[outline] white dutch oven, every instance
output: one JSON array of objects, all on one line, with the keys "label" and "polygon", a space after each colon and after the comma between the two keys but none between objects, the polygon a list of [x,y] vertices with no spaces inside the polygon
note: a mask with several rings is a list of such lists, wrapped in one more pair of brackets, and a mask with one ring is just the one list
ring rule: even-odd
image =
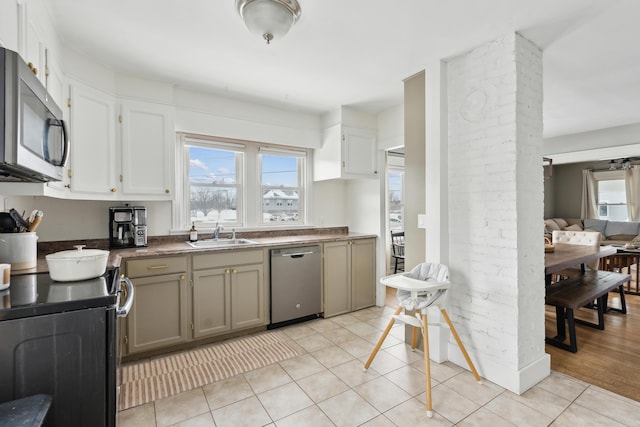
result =
[{"label": "white dutch oven", "polygon": [[91,279],[105,274],[109,251],[94,249],[83,249],[85,245],[77,245],[75,250],[70,250],[53,253],[46,256],[50,276],[55,281],[75,281]]},{"label": "white dutch oven", "polygon": [[37,236],[35,232],[22,232],[20,233],[0,233],[0,263],[10,263],[12,266],[12,270],[21,270],[36,267],[37,263]]}]

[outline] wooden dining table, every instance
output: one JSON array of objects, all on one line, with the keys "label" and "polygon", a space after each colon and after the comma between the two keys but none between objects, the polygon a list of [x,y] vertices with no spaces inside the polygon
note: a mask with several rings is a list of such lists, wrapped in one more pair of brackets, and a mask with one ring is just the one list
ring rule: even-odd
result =
[{"label": "wooden dining table", "polygon": [[[607,310],[607,298],[608,292],[622,285],[630,276],[614,272],[590,270],[586,272],[585,263],[615,254],[617,249],[611,246],[601,246],[597,247],[562,243],[555,243],[555,251],[545,253],[545,302],[556,307],[556,337],[545,337],[545,343],[573,352],[577,351],[576,329],[574,324],[578,323],[599,329],[604,329],[604,314]],[[591,322],[574,318],[574,310],[592,302],[597,299],[598,323]],[[583,274],[551,284],[553,274],[579,265]],[[623,292],[620,287],[622,304],[625,314],[626,310]],[[565,326],[567,321],[569,332],[569,343],[564,342],[567,336]]]},{"label": "wooden dining table", "polygon": [[577,265],[581,265],[583,272],[585,263],[600,258],[616,254],[617,248],[610,246],[601,246],[597,247],[564,243],[556,243],[554,252],[545,252],[545,281],[548,286],[551,282],[551,278],[552,274]]}]

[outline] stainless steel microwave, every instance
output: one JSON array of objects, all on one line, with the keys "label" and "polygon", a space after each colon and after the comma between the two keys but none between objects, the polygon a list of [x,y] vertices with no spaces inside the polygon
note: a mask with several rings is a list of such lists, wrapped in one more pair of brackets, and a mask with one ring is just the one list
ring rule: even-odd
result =
[{"label": "stainless steel microwave", "polygon": [[0,48],[0,182],[45,182],[62,180],[63,169],[68,159],[69,141],[65,123],[62,119],[62,111],[55,103],[45,88],[18,54],[8,49]]}]

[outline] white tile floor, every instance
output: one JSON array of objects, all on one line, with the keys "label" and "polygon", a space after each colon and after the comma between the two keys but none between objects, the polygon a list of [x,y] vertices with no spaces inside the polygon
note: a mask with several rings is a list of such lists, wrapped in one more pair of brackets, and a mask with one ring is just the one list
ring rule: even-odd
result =
[{"label": "white tile floor", "polygon": [[375,307],[328,319],[320,319],[279,329],[290,338],[300,356],[177,395],[118,413],[118,427],[169,426],[384,426],[423,425],[446,426],[640,426],[640,403],[555,372],[522,395],[517,395],[485,380],[482,385],[476,383],[471,373],[451,363],[431,363],[432,375],[434,416],[430,420],[425,413],[424,365],[421,351],[412,352],[403,341],[403,325],[395,326],[368,371],[363,373],[363,365],[392,314],[390,308]]}]

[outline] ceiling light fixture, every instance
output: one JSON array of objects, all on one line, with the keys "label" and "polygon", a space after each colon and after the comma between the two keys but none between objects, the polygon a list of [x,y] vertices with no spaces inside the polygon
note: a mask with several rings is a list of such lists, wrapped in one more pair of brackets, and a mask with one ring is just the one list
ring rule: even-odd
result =
[{"label": "ceiling light fixture", "polygon": [[241,17],[249,31],[262,36],[269,45],[272,39],[278,39],[286,35],[291,28],[297,21],[301,14],[301,10],[300,6],[296,0],[236,0],[236,7]]}]

